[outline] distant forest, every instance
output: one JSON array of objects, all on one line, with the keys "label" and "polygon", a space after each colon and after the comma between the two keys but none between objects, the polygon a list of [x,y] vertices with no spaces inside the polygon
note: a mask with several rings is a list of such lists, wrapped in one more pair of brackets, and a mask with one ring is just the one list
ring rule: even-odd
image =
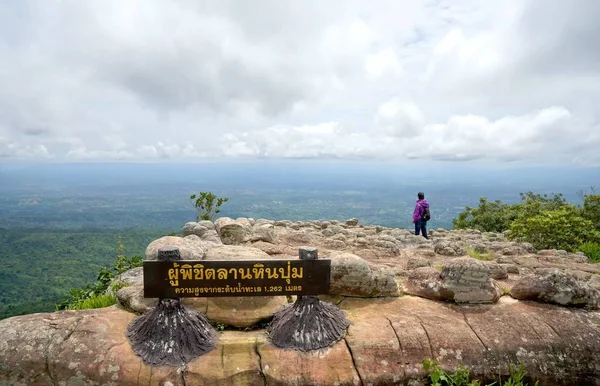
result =
[{"label": "distant forest", "polygon": [[96,280],[95,276],[101,267],[109,265],[116,258],[118,239],[122,238],[126,254],[132,256],[136,255],[143,256],[146,247],[152,240],[178,230],[167,231],[138,229],[120,230],[101,229],[97,230],[69,230],[11,229],[0,228],[0,244],[2,248],[0,275],[0,319],[16,315],[40,312],[54,311],[55,304],[67,298],[70,288],[81,287]]}]

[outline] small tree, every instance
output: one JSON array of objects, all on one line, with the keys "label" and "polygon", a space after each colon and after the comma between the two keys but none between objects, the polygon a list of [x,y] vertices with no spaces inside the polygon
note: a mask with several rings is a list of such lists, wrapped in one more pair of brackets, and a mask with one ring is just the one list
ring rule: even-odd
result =
[{"label": "small tree", "polygon": [[199,192],[198,196],[195,194],[193,194],[189,197],[192,204],[196,209],[198,214],[197,219],[200,220],[207,220],[212,221],[214,215],[220,212],[219,207],[230,199],[226,198],[219,198],[211,192]]}]

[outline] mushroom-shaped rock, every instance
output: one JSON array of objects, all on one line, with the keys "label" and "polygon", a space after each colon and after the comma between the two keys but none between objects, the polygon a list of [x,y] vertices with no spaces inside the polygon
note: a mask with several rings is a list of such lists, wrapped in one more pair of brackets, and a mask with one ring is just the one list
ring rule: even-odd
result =
[{"label": "mushroom-shaped rock", "polygon": [[183,236],[196,235],[200,237],[202,237],[204,234],[209,228],[196,222],[189,222],[184,225],[182,232]]},{"label": "mushroom-shaped rock", "polygon": [[246,219],[239,218],[241,219],[234,220],[228,217],[221,217],[215,221],[215,228],[223,243],[227,245],[236,245],[243,244],[251,240],[252,228],[250,222]]},{"label": "mushroom-shaped rock", "polygon": [[393,272],[389,267],[383,266],[377,266],[369,263],[365,260],[358,256],[347,252],[333,252],[328,256],[323,257],[331,259],[331,271],[330,294],[337,295],[364,297],[391,296],[399,296],[399,289]]},{"label": "mushroom-shaped rock", "polygon": [[465,250],[461,244],[457,242],[454,242],[443,239],[434,241],[434,249],[435,253],[442,255],[449,256],[462,256],[466,254]]},{"label": "mushroom-shaped rock", "polygon": [[491,278],[490,268],[483,262],[472,258],[464,257],[449,260],[443,265],[441,275],[445,289],[454,293],[454,301],[458,303],[494,303],[499,299],[502,294],[502,290]]},{"label": "mushroom-shaped rock", "polygon": [[533,300],[541,302],[552,303],[565,306],[584,307],[591,309],[596,309],[600,308],[600,291],[584,283],[577,281],[575,277],[563,271],[556,269],[550,269],[548,270],[540,270],[533,274],[526,275],[517,282],[512,288],[510,294],[513,298],[524,300]]},{"label": "mushroom-shaped rock", "polygon": [[410,271],[407,280],[404,284],[403,289],[404,293],[429,299],[442,301],[453,300],[453,293],[449,291],[445,290],[439,271],[431,267],[419,267]]}]

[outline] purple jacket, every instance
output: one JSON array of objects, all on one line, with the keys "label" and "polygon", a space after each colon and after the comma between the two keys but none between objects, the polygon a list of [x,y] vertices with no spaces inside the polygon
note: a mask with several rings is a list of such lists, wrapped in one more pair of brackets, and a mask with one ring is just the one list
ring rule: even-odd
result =
[{"label": "purple jacket", "polygon": [[425,211],[425,208],[428,208],[429,206],[428,202],[424,199],[422,200],[418,200],[415,207],[413,214],[413,222],[417,223],[416,222],[421,219]]}]

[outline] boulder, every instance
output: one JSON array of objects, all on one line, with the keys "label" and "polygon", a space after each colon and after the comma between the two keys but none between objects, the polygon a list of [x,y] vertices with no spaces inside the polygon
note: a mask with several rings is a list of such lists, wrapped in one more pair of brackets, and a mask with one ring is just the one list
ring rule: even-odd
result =
[{"label": "boulder", "polygon": [[315,233],[311,232],[307,230],[287,230],[279,234],[280,244],[284,244],[290,246],[318,245],[318,240]]},{"label": "boulder", "polygon": [[204,236],[203,235],[209,228],[206,227],[196,222],[189,222],[184,225],[184,226],[182,230],[182,234],[184,237],[190,235],[196,235],[200,237]]},{"label": "boulder", "polygon": [[[484,263],[489,267],[490,271],[490,276],[492,279],[499,280],[507,279],[508,277],[508,271],[506,265],[502,265],[492,261],[488,261]],[[518,274],[518,269],[517,272]]]},{"label": "boulder", "polygon": [[[206,241],[213,244],[219,245],[223,245],[223,244],[218,234],[215,229],[209,229],[202,235],[201,240]],[[185,236],[188,237],[195,237],[195,235],[191,235],[189,236]]]},{"label": "boulder", "polygon": [[499,299],[503,292],[499,286],[491,279],[491,274],[490,269],[484,262],[468,257],[462,257],[449,260],[444,263],[441,273],[444,288],[454,294],[453,300],[458,303],[494,303]]},{"label": "boulder", "polygon": [[435,240],[433,244],[435,253],[446,256],[462,256],[466,255],[466,251],[463,247],[461,243],[457,242],[448,241],[444,239],[439,240]]},{"label": "boulder", "polygon": [[358,219],[354,218],[346,220],[346,225],[350,226],[354,226],[358,225]]},{"label": "boulder", "polygon": [[453,299],[453,293],[445,289],[439,271],[431,267],[419,267],[409,272],[408,278],[404,284],[403,289],[404,293],[429,299],[441,301],[449,301]]},{"label": "boulder", "polygon": [[116,276],[113,280],[113,282],[121,282],[126,284],[131,285],[143,284],[143,267],[136,267],[124,272],[121,274]]},{"label": "boulder", "polygon": [[432,263],[428,260],[422,257],[414,256],[416,257],[410,257],[407,262],[406,268],[407,270],[411,270],[422,267],[430,267]]},{"label": "boulder", "polygon": [[243,244],[251,240],[252,227],[247,219],[239,218],[241,219],[234,220],[228,217],[221,217],[215,221],[215,228],[223,244],[228,245],[236,245]]},{"label": "boulder", "polygon": [[179,248],[182,260],[202,260],[207,250],[214,246],[215,243],[203,240],[201,240],[197,235],[191,235],[184,238],[175,236],[165,236],[151,242],[146,249],[145,254],[146,260],[157,260],[158,249],[165,247],[174,247]]},{"label": "boulder", "polygon": [[538,270],[536,273],[527,275],[520,279],[511,289],[510,295],[514,298],[522,300],[532,300],[542,302],[558,304],[563,306],[584,307],[591,309],[600,309],[600,291],[584,283],[577,281],[575,277],[563,271],[556,269],[548,269],[546,270]]},{"label": "boulder", "polygon": [[365,260],[358,256],[347,252],[341,252],[337,251],[332,253],[326,257],[331,259],[331,275],[330,290],[329,294],[334,295],[365,297],[390,296],[399,296],[399,289],[393,272],[389,267],[372,265]]},{"label": "boulder", "polygon": [[122,288],[117,293],[117,301],[124,309],[137,314],[143,314],[148,308],[155,307],[158,301],[156,298],[144,298],[143,291],[143,284],[137,284]]},{"label": "boulder", "polygon": [[269,223],[256,223],[252,228],[252,232],[250,236],[250,241],[253,242],[261,241],[269,243],[275,243],[275,234],[274,225]]}]

